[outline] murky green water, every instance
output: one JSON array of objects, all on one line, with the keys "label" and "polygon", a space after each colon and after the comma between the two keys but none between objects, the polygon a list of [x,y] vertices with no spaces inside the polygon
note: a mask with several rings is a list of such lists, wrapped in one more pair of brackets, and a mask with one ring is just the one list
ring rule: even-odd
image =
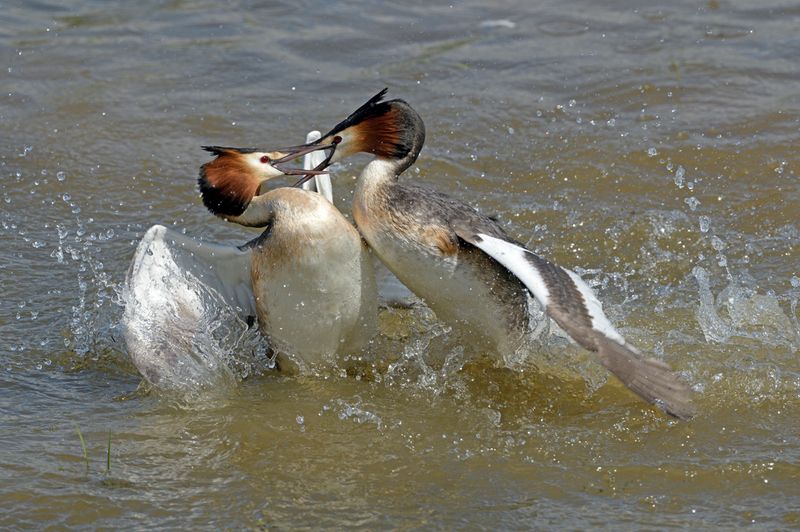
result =
[{"label": "murky green water", "polygon": [[[188,2],[11,2],[0,22],[0,527],[323,528],[727,528],[747,526],[770,529],[800,527],[800,310],[800,157],[799,9],[795,2],[679,2],[660,8],[622,2],[527,2],[394,5],[323,2],[250,3]],[[191,403],[137,390],[141,379],[128,359],[117,327],[122,311],[119,290],[137,242],[149,225],[160,223],[212,241],[240,243],[253,235],[210,217],[198,199],[195,182],[204,144],[279,145],[300,142],[308,129],[327,128],[384,86],[413,105],[427,122],[428,144],[408,177],[449,191],[505,221],[511,234],[566,266],[583,270],[625,336],[675,366],[696,389],[700,414],[690,423],[675,422],[644,406],[570,347],[546,345],[530,358],[569,367],[556,375],[527,365],[503,369],[459,359],[462,345],[420,311],[385,310],[373,360],[347,375],[288,377],[267,373]],[[344,211],[361,161],[338,170],[336,195]],[[87,443],[87,464],[76,427]]]}]

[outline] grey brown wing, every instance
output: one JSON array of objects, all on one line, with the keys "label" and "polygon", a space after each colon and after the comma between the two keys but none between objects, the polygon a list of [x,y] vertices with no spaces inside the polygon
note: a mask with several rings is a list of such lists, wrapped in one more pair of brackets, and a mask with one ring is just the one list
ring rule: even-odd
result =
[{"label": "grey brown wing", "polygon": [[633,348],[629,346],[603,313],[601,304],[589,287],[576,274],[540,257],[521,246],[500,237],[479,232],[467,222],[458,225],[455,229],[459,237],[479,248],[504,266],[518,278],[542,305],[550,316],[582,347],[597,354],[599,361],[626,386],[645,400],[660,407],[669,414],[682,419],[694,416],[690,390],[666,364],[655,359],[645,359]]}]

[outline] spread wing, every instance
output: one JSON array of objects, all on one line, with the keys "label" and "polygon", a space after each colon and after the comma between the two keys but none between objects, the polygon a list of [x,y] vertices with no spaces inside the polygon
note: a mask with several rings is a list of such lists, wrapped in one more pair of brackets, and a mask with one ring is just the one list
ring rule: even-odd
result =
[{"label": "spread wing", "polygon": [[156,224],[147,231],[138,246],[130,266],[123,291],[125,308],[121,322],[124,340],[132,360],[146,380],[162,389],[192,392],[204,388],[219,385],[221,381],[235,382],[235,378],[228,365],[232,347],[247,329],[255,314],[255,306],[250,280],[250,252],[244,252],[235,247],[202,242]]},{"label": "spread wing", "polygon": [[461,224],[454,228],[459,237],[485,252],[518,277],[545,309],[549,316],[582,347],[597,354],[599,361],[626,386],[645,400],[660,407],[672,416],[683,419],[692,417],[694,412],[689,389],[666,364],[656,359],[643,357],[636,349],[628,344],[603,313],[601,304],[587,284],[576,274],[540,257],[521,246],[498,236],[477,231],[469,224]]}]

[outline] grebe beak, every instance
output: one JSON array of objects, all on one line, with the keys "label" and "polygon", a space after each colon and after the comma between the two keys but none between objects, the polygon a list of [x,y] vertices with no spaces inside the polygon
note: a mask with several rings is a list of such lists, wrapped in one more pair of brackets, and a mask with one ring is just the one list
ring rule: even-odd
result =
[{"label": "grebe beak", "polygon": [[[271,161],[270,164],[275,168],[286,175],[304,175],[302,183],[316,175],[327,173],[324,170],[328,165],[338,143],[333,142],[329,144],[314,144],[314,143],[279,149],[277,151],[287,154],[282,157]],[[287,163],[309,153],[322,150],[330,150],[330,152],[322,163],[315,168],[311,170],[299,168],[290,168],[283,166]]]},{"label": "grebe beak", "polygon": [[288,175],[303,175],[303,177],[294,184],[293,187],[300,187],[316,175],[328,173],[324,170],[331,164],[331,160],[339,143],[342,141],[341,137],[337,136],[332,139],[331,143],[322,145],[314,143],[307,144],[281,150],[282,151],[288,151],[292,154],[291,159],[314,151],[325,150],[330,150],[325,159],[314,168],[310,170],[296,169],[285,169],[277,164],[286,161],[288,156],[272,162],[274,167]]}]

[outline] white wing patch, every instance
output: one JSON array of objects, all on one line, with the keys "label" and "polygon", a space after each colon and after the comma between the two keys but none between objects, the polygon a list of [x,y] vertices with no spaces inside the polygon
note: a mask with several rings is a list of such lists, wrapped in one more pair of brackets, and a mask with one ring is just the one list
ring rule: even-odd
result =
[{"label": "white wing patch", "polygon": [[606,336],[622,344],[626,344],[625,340],[617,330],[613,326],[603,312],[602,308],[602,304],[591,289],[582,278],[572,271],[565,268],[561,268],[568,274],[583,297],[590,317],[592,322],[592,328],[602,333]]},{"label": "white wing patch", "polygon": [[[500,263],[521,280],[545,309],[552,298],[550,290],[539,270],[526,258],[533,253],[517,245],[498,238],[478,233],[480,240],[474,244]],[[593,329],[618,342],[625,344],[625,340],[613,326],[602,311],[602,305],[588,285],[575,273],[567,269],[557,266],[567,273],[577,289],[583,297],[591,322]]]},{"label": "white wing patch", "polygon": [[250,277],[251,250],[242,251],[236,247],[205,242],[182,234],[160,225],[154,225],[145,234],[132,261],[129,273],[129,281],[146,282],[150,268],[156,271],[167,263],[174,264],[175,271],[169,272],[173,275],[193,274],[207,288],[215,290],[242,316],[254,315],[255,309]]},{"label": "white wing patch", "polygon": [[[311,180],[305,182],[302,186],[303,189],[317,192],[327,199],[331,203],[333,203],[332,188],[330,174],[326,173],[317,175]],[[303,167],[306,169],[313,169],[323,161],[326,156],[324,151],[315,151],[305,155]],[[306,139],[306,143],[312,143],[321,138],[321,133],[315,130],[308,133]]]},{"label": "white wing patch", "polygon": [[480,241],[473,244],[496,260],[521,280],[545,309],[550,301],[550,292],[540,272],[527,261],[526,256],[528,251],[521,247],[497,238],[482,234],[478,234]]}]

